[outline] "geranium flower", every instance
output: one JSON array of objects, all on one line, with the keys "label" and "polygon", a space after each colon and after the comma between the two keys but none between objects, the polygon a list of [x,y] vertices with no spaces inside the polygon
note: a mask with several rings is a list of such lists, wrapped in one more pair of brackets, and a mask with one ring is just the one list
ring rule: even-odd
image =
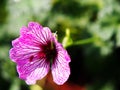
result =
[{"label": "geranium flower", "polygon": [[29,22],[28,27],[25,26],[21,28],[20,32],[20,36],[16,39],[12,41],[12,44],[13,48],[11,48],[9,53],[10,55],[11,60],[17,64],[17,71],[19,75],[19,79],[20,78],[26,81],[27,84],[35,84],[37,80],[39,80],[46,76],[50,70],[52,72],[53,80],[56,84],[61,85],[66,82],[69,77],[70,73],[70,66],[69,68],[70,57],[67,52],[63,47],[57,40],[55,34],[54,35],[48,27],[43,27],[39,24],[36,22]]}]

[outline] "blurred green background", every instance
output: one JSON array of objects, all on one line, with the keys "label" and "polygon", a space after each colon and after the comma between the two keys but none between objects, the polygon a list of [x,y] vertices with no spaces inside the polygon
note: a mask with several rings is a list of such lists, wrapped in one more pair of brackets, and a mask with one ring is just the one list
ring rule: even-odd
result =
[{"label": "blurred green background", "polygon": [[11,47],[11,41],[19,36],[19,32],[21,27],[25,25],[30,21],[35,21],[39,22],[42,26],[48,26],[53,32],[57,31],[58,39],[66,48],[71,57],[72,61],[70,64],[71,69],[71,73],[70,77],[68,81],[75,84],[79,86],[84,86],[88,90],[120,90],[120,0],[0,0],[0,90],[32,90],[30,86],[26,85],[24,81],[20,80],[16,71],[15,64],[9,58],[9,50]]}]

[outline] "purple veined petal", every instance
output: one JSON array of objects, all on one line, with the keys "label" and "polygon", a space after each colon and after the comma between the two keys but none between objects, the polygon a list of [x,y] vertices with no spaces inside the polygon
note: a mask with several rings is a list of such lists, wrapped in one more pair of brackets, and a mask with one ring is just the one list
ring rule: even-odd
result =
[{"label": "purple veined petal", "polygon": [[42,33],[43,38],[47,41],[51,41],[53,38],[52,32],[51,31],[48,27],[44,27]]},{"label": "purple veined petal", "polygon": [[39,36],[43,28],[39,23],[35,22],[29,22],[28,24],[28,28],[31,32],[30,31],[31,34],[36,36],[37,37],[41,37]]},{"label": "purple veined petal", "polygon": [[65,49],[63,48],[62,44],[61,44],[57,41],[55,37],[54,38],[54,42],[56,46],[57,54],[57,56],[54,61],[51,68],[53,77],[53,81],[59,85],[61,85],[65,83],[69,77],[70,73],[70,70],[69,63],[71,60],[69,55]]},{"label": "purple veined petal", "polygon": [[19,42],[19,38],[16,38],[16,39],[12,41],[12,46],[18,46]]},{"label": "purple veined petal", "polygon": [[38,31],[37,32],[42,30],[43,27],[38,23],[36,22],[29,22],[28,25],[29,30],[36,31],[34,32]]},{"label": "purple veined petal", "polygon": [[17,71],[19,75],[20,78],[24,80],[26,80],[27,76],[30,75],[31,72],[35,70],[40,63],[37,63],[40,61],[37,60],[33,62],[29,62],[29,59],[24,59],[26,60],[22,59],[24,60],[18,60],[17,63]]},{"label": "purple veined petal", "polygon": [[35,39],[41,42],[39,43],[45,44],[43,43],[47,43],[46,42],[42,35],[41,35],[43,28],[39,23],[35,22],[29,22],[28,27],[31,31],[30,33],[33,35],[35,36],[33,37],[37,38]]},{"label": "purple veined petal", "polygon": [[[38,43],[43,44],[47,44],[48,41],[51,41],[52,35],[52,33],[49,28],[45,27],[43,27],[39,24],[35,22],[31,22],[28,24],[28,28],[30,30],[27,30],[27,28],[23,27],[22,29],[21,27],[21,31],[22,35],[21,34],[22,38],[20,39],[24,39],[20,41],[24,41],[24,43],[28,42],[32,43],[30,42],[35,43],[38,45]],[[25,30],[25,35],[24,33],[24,29]],[[30,31],[28,32],[26,32],[26,31]],[[29,41],[32,40],[34,41]]]},{"label": "purple veined petal", "polygon": [[[40,50],[40,46],[38,46],[41,44],[37,43],[38,42],[34,43],[34,41],[35,41],[33,37],[31,36],[26,37],[28,36],[24,37],[20,37],[12,41],[12,46],[17,49],[17,48],[22,49],[30,49],[37,50],[35,49]],[[39,44],[39,45],[37,45],[35,44]],[[29,37],[30,37],[30,38],[29,39]],[[27,38],[27,39],[26,40],[26,38]],[[30,42],[31,42],[31,43],[30,44]]]},{"label": "purple veined petal", "polygon": [[70,57],[66,50],[61,50],[63,51],[58,51],[58,58],[60,58],[59,62],[63,62],[68,63],[71,61]]},{"label": "purple veined petal", "polygon": [[42,41],[40,37],[43,37],[39,35],[41,34],[41,31],[43,28],[39,23],[35,22],[29,22],[28,25],[28,27],[25,27],[25,26],[21,28],[20,32],[21,34],[20,39],[20,43],[22,40],[23,43],[32,45],[33,43],[33,45],[36,44],[37,45],[42,44],[43,41]]},{"label": "purple veined petal", "polygon": [[[61,47],[61,49],[56,51],[58,51],[57,57],[56,57],[54,62],[53,63],[51,68],[54,82],[55,82],[59,85],[61,85],[66,82],[69,77],[70,73],[69,61],[70,62],[71,61],[69,56],[67,52],[64,48],[62,48],[60,44],[59,43],[55,44],[58,45],[56,44],[60,45],[59,47]],[[65,60],[68,59],[70,60]]]},{"label": "purple veined petal", "polygon": [[57,58],[55,63],[51,65],[53,66],[51,68],[52,72],[53,80],[56,84],[61,85],[65,83],[68,79],[70,74],[70,70],[69,63],[63,63],[65,62],[61,63],[59,62],[59,58]]},{"label": "purple veined petal", "polygon": [[25,26],[23,26],[20,30],[20,35],[22,35],[28,33],[30,30]]},{"label": "purple veined petal", "polygon": [[12,47],[9,52],[9,55],[10,59],[14,62],[16,62],[15,53]]},{"label": "purple veined petal", "polygon": [[27,33],[25,34],[20,37],[19,36],[19,40],[20,44],[24,45],[31,46],[39,47],[41,45],[41,41],[40,43],[39,39],[37,39],[37,37],[33,34]]},{"label": "purple veined petal", "polygon": [[[12,49],[10,49],[10,58],[12,61],[17,63],[18,61],[24,61],[26,60],[29,59],[29,62],[31,62],[38,59],[38,58],[40,59],[40,56],[39,56],[39,51],[36,50],[29,50],[29,49],[27,51],[26,50],[23,50],[21,51],[21,50],[13,48]],[[34,59],[34,58],[36,58]],[[23,52],[22,51],[23,51]],[[25,51],[25,52],[24,52]]]},{"label": "purple veined petal", "polygon": [[9,53],[11,60],[15,62],[20,59],[26,59],[30,57],[35,55],[36,54],[41,51],[41,48],[39,47],[35,47],[34,45],[30,45],[24,44],[22,41],[21,43],[19,39],[15,39],[17,40],[13,40],[12,45],[13,43],[13,48],[10,49]]},{"label": "purple veined petal", "polygon": [[18,74],[19,72],[19,77],[24,80],[25,80],[28,85],[35,84],[37,80],[39,80],[46,76],[49,71],[50,67],[50,64],[45,62],[47,61],[44,59],[40,60],[39,60],[32,62],[27,63],[29,62],[21,62],[21,64],[18,64],[17,68]]},{"label": "purple veined petal", "polygon": [[[11,60],[14,62],[15,62],[14,58],[15,60],[15,52],[14,48],[11,48],[9,51],[9,55]],[[19,47],[19,39],[18,38],[12,41],[12,46],[20,48]]]},{"label": "purple veined petal", "polygon": [[55,42],[56,44],[55,43],[58,55],[58,59],[59,58],[61,59],[58,61],[69,63],[71,60],[69,55],[67,51],[63,48],[62,44],[61,44],[57,42]]},{"label": "purple veined petal", "polygon": [[46,45],[48,42],[53,40],[52,33],[48,27],[43,27],[43,29],[38,33],[36,33],[37,39],[38,40],[43,44]]}]

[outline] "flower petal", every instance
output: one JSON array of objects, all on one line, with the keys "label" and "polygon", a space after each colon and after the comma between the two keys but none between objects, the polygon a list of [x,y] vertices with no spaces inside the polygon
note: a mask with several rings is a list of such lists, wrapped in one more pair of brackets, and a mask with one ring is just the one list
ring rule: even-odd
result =
[{"label": "flower petal", "polygon": [[30,31],[26,26],[23,26],[20,30],[20,35],[21,35],[25,34]]},{"label": "flower petal", "polygon": [[43,27],[43,29],[37,33],[35,33],[36,38],[38,38],[36,39],[40,41],[39,42],[45,45],[46,44],[50,41],[54,40],[53,39],[52,33],[48,27]]},{"label": "flower petal", "polygon": [[63,48],[62,44],[61,44],[56,41],[56,43],[55,41],[56,45],[55,43],[58,55],[58,59],[59,58],[61,59],[58,61],[69,63],[71,60],[69,55],[67,51]]},{"label": "flower petal", "polygon": [[[43,44],[47,44],[47,42],[51,40],[52,36],[52,33],[48,27],[43,27],[38,23],[34,22],[30,22],[28,25],[28,28],[24,27],[21,28],[21,33],[22,39],[21,37],[22,40],[20,41],[24,41],[26,43],[27,42],[28,43],[29,42],[35,44],[33,43],[39,44],[37,43]],[[30,41],[30,40],[34,40],[35,41]]]},{"label": "flower petal", "polygon": [[38,31],[42,30],[42,27],[39,23],[35,22],[29,22],[28,25],[29,30],[35,31],[39,32]]},{"label": "flower petal", "polygon": [[37,45],[42,44],[43,41],[41,39],[42,35],[41,37],[41,32],[43,28],[39,23],[35,22],[30,22],[29,21],[28,26],[29,27],[23,26],[20,30],[21,35],[20,33],[21,37],[20,35],[20,42],[21,40],[24,44],[28,44],[32,45],[36,44]]},{"label": "flower petal", "polygon": [[52,73],[54,82],[58,84],[59,85],[61,85],[66,82],[69,77],[70,73],[69,61],[70,63],[70,60],[71,62],[70,57],[67,52],[64,48],[62,48],[61,44],[57,43],[56,45],[58,45],[57,49],[58,53],[58,54],[52,65],[52,69],[51,67],[52,71]]},{"label": "flower petal", "polygon": [[36,61],[29,63],[31,62],[24,62],[18,63],[17,68],[18,74],[19,72],[19,77],[24,80],[26,81],[26,83],[30,85],[31,84],[35,84],[37,80],[39,80],[46,76],[49,71],[50,65],[49,67],[50,64],[45,62],[47,61],[44,59],[40,60],[36,60],[38,61],[34,60]]},{"label": "flower petal", "polygon": [[22,37],[19,37],[19,42],[20,40],[21,44],[33,46],[39,47],[40,46],[42,42],[41,41],[36,35],[31,33],[30,31],[29,33],[27,33],[20,36]]},{"label": "flower petal", "polygon": [[41,48],[37,47],[30,45],[32,46],[22,43],[25,41],[21,42],[23,41],[20,42],[20,39],[16,38],[18,39],[13,40],[12,43],[13,47],[14,48],[10,49],[9,54],[12,61],[17,62],[15,61],[22,59],[20,60],[24,60],[30,58],[32,56],[37,55],[37,53],[41,51]]},{"label": "flower petal", "polygon": [[60,63],[59,60],[58,58],[56,61],[52,66],[51,71],[52,69],[53,81],[59,85],[61,85],[65,83],[69,77],[70,73],[70,68],[68,63]]},{"label": "flower petal", "polygon": [[51,31],[48,27],[44,27],[42,33],[43,38],[44,36],[44,40],[49,41],[53,40],[53,36]]}]

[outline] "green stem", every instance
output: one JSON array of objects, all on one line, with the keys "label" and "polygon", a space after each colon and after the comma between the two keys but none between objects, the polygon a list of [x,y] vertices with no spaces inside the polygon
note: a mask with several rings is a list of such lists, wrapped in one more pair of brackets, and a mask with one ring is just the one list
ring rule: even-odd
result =
[{"label": "green stem", "polygon": [[95,38],[91,37],[93,38],[90,38],[82,40],[77,41],[74,43],[72,43],[76,45],[85,44],[91,43],[96,40],[95,39]]},{"label": "green stem", "polygon": [[87,44],[94,42],[96,40],[93,36],[92,38],[85,39],[83,40],[79,40],[70,44],[71,45],[65,46],[67,47],[72,45],[76,45]]}]

